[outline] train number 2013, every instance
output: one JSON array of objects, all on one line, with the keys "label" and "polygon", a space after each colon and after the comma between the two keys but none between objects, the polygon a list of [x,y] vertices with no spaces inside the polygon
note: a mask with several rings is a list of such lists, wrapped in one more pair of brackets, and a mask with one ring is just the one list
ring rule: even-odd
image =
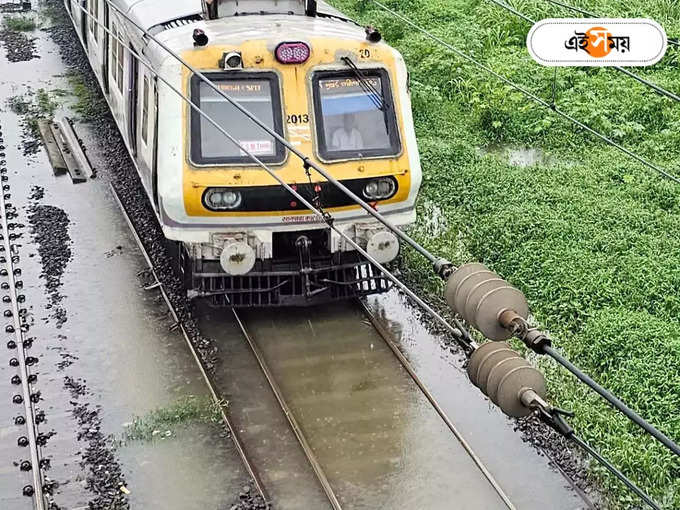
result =
[{"label": "train number 2013", "polygon": [[292,124],[305,124],[309,123],[309,115],[307,114],[292,114],[287,116],[287,123]]}]

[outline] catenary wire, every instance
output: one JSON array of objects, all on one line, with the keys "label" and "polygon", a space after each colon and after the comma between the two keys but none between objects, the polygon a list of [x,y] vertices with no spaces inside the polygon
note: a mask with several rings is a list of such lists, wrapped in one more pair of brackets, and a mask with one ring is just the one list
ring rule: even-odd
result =
[{"label": "catenary wire", "polygon": [[[324,213],[320,211],[283,180],[271,169],[254,155],[245,149],[242,150],[259,166],[269,173],[277,182],[294,196],[333,230],[342,237],[354,248],[379,269],[386,277],[439,322],[460,342],[463,347],[469,350],[477,347],[459,321],[454,320],[458,330],[453,327],[427,304],[381,265],[346,234],[334,225],[332,219],[327,217]],[[234,144],[240,147],[237,140],[206,114],[187,97],[154,70],[152,66],[148,63],[138,54],[125,46],[126,51],[137,58],[150,72],[164,83],[195,111],[208,121]],[[123,42],[113,34],[96,19],[97,24],[118,41]],[[565,358],[557,357],[557,361],[569,363]],[[373,0],[376,4],[380,2]]]},{"label": "catenary wire", "polygon": [[[544,0],[547,2],[564,8],[593,18],[600,18],[596,14],[575,6],[567,4],[557,0]],[[680,46],[680,41],[674,38],[667,38],[668,43],[676,46]]]},{"label": "catenary wire", "polygon": [[611,393],[596,382],[563,356],[555,349],[549,346],[545,346],[542,351],[552,358],[574,375],[582,382],[592,389],[608,402],[610,405],[618,410],[647,433],[655,438],[672,452],[676,455],[680,456],[680,447],[673,441],[650,424]]},{"label": "catenary wire", "polygon": [[311,167],[344,193],[369,214],[382,223],[433,264],[439,265],[443,263],[449,263],[435,256],[427,250],[410,236],[404,232],[348,188],[325,169],[313,161],[277,132],[266,124],[209,80],[205,75],[181,57],[164,43],[157,38],[133,19],[111,0],[105,0],[107,4],[150,40],[154,42],[169,55],[206,84],[211,89],[225,99],[233,106],[280,143],[302,161],[304,165]]},{"label": "catenary wire", "polygon": [[[436,319],[454,335],[464,348],[473,349],[477,347],[467,334],[468,343],[462,333],[467,333],[461,325],[458,332],[423,301],[366,252],[346,234],[335,227],[332,221],[328,221],[327,217],[290,186],[270,168],[244,147],[243,150],[251,160],[266,171],[286,189],[309,209],[327,223],[328,226],[341,236],[359,252],[376,266],[389,279],[424,309],[428,313]],[[167,80],[154,70],[152,65],[144,60],[141,56],[130,48],[124,46],[125,50],[147,68],[149,72],[162,82],[192,108],[217,129],[236,146],[240,147],[238,141],[207,114]],[[509,510],[514,510],[515,506],[478,457],[472,456],[473,461]],[[95,23],[99,26],[110,36],[119,42],[124,43],[96,18]],[[79,6],[87,16],[94,17],[86,12],[83,7]]]},{"label": "catenary wire", "polygon": [[648,161],[630,150],[619,144],[560,109],[544,100],[540,97],[495,71],[436,35],[418,25],[401,14],[386,6],[377,0],[368,0],[370,1],[437,43],[451,51],[460,57],[477,66],[509,86],[517,90],[544,107],[549,109],[559,115],[624,153],[633,159],[673,181],[680,184],[680,178],[672,174],[660,167]]},{"label": "catenary wire", "polygon": [[[626,416],[663,444],[674,453],[680,456],[680,447],[667,437],[652,426],[610,393],[599,385],[551,347],[545,347],[544,352],[562,365],[599,394]],[[412,27],[418,30],[445,47],[469,61],[474,63],[496,77],[521,91],[547,107],[551,107],[548,103],[479,62],[416,24],[397,12],[383,5],[377,0],[370,0],[374,3]],[[595,131],[572,118],[564,112],[563,115],[592,132],[597,134]],[[679,178],[663,173],[676,182],[680,182]],[[636,158],[640,158],[626,149],[622,148]],[[559,112],[559,110],[552,108],[555,112]],[[603,135],[598,135],[608,141]]]},{"label": "catenary wire", "polygon": [[[650,87],[658,93],[676,102],[680,102],[680,96],[663,88],[658,85],[635,74],[620,66],[612,66],[612,68],[630,77],[644,85]],[[536,21],[530,18],[508,4],[497,0],[488,0],[493,3],[532,24],[536,24]]]},{"label": "catenary wire", "polygon": [[[419,297],[373,257],[369,254],[343,231],[335,226],[332,219],[319,210],[281,178],[275,171],[270,168],[246,148],[242,148],[235,138],[178,89],[156,71],[151,64],[145,60],[143,56],[124,45],[124,50],[133,56],[157,78],[162,82],[174,93],[187,103],[191,109],[199,114],[238,147],[256,164],[264,170],[297,199],[346,241],[363,256],[380,270],[388,279],[445,328],[450,333],[454,336],[464,349],[469,352],[477,347],[469,333],[457,319],[453,319],[455,327],[450,324],[428,304]],[[97,24],[108,34],[120,43],[125,44],[122,40],[114,34],[97,19]],[[91,17],[90,12],[85,14]]]},{"label": "catenary wire", "polygon": [[650,496],[643,491],[596,450],[582,439],[574,434],[573,434],[568,438],[588,453],[604,466],[609,471],[613,474],[632,491],[636,494],[652,508],[655,510],[661,510],[659,506],[652,500]]}]

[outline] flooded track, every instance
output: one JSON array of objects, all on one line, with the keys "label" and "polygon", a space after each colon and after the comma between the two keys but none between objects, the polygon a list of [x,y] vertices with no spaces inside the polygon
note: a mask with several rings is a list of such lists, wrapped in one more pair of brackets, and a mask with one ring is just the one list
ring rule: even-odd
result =
[{"label": "flooded track", "polygon": [[[67,177],[54,177],[39,143],[26,134],[23,117],[6,105],[12,100],[32,101],[40,88],[58,100],[70,88],[57,47],[46,32],[35,31],[34,50],[43,57],[10,64],[10,72],[0,78],[0,113],[12,199],[21,223],[31,226],[22,241],[21,266],[30,336],[37,338],[29,353],[39,360],[39,410],[45,410],[47,422],[41,426],[49,440],[40,453],[52,463],[44,473],[61,508],[197,510],[241,508],[244,492],[260,490],[274,508],[334,508],[318,477],[321,471],[341,508],[507,508],[362,310],[353,303],[303,310],[251,310],[239,316],[289,411],[287,418],[236,318],[226,309],[198,308],[199,332],[213,340],[218,350],[217,362],[208,372],[198,367],[181,328],[169,329],[175,322],[155,289],[143,290],[138,274],[146,266],[110,192],[109,181],[122,182],[128,205],[145,198],[109,117],[75,126],[100,177],[75,187]],[[587,506],[512,428],[512,424],[489,406],[460,370],[460,360],[442,348],[396,293],[369,298],[367,305],[428,387],[442,408],[517,508],[573,510]],[[34,484],[33,472],[18,469],[30,450],[17,446],[17,439],[28,432],[13,421],[21,405],[10,404],[21,389],[9,383],[18,369],[6,363],[13,355],[3,345],[0,426],[0,510],[34,509],[33,499],[22,495],[23,487]],[[138,420],[153,420],[156,409],[177,411],[177,403],[192,398],[217,400],[234,433],[230,438],[220,426],[202,420],[174,424],[150,423],[147,438],[125,439]],[[291,416],[318,464],[316,473],[289,422]],[[163,246],[146,229],[142,235],[154,258]],[[155,220],[134,209],[134,221],[148,226]],[[75,116],[67,98],[56,112]],[[67,45],[73,31],[67,27],[58,40]],[[80,47],[68,51],[76,60]],[[121,484],[131,493],[122,498]]]}]

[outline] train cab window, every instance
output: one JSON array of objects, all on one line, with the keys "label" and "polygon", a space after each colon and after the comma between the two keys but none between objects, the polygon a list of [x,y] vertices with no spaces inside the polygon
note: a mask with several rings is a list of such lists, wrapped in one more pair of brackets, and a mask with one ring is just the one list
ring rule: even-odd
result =
[{"label": "train cab window", "polygon": [[[191,117],[191,161],[197,165],[244,164],[254,163],[243,149],[258,157],[262,162],[276,164],[285,161],[285,149],[280,143],[199,78],[194,76],[191,83],[192,101],[204,112],[239,142],[240,148],[232,142],[207,119],[194,110]],[[213,73],[209,75],[212,82],[240,105],[278,133],[283,134],[281,102],[278,79],[274,73],[240,73]]]},{"label": "train cab window", "polygon": [[392,156],[400,153],[401,146],[388,75],[384,70],[362,71],[361,78],[349,71],[317,72],[312,79],[313,87],[316,125],[319,153],[324,160],[340,160]]}]

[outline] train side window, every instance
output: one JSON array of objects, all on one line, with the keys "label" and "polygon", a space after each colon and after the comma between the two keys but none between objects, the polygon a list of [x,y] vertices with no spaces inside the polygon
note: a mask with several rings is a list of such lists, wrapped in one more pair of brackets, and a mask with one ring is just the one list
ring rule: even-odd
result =
[{"label": "train side window", "polygon": [[142,123],[141,130],[141,134],[142,140],[146,145],[148,140],[149,100],[149,92],[150,94],[149,80],[147,76],[144,76],[143,83],[142,115],[141,121]]},{"label": "train side window", "polygon": [[316,72],[312,78],[317,137],[320,156],[327,161],[395,156],[401,152],[401,144],[388,73],[380,68],[375,70],[362,70],[361,78],[347,71]]},{"label": "train side window", "polygon": [[[123,93],[124,70],[125,48],[122,42],[118,39],[117,44],[117,85],[119,90]],[[118,34],[119,39],[123,39],[123,35],[120,30]]]},{"label": "train side window", "polygon": [[[285,160],[286,153],[284,146],[195,75],[191,81],[191,90],[192,102],[210,117],[239,142],[240,148],[233,143],[209,121],[194,110],[191,114],[191,161],[197,165],[246,165],[254,163],[244,150],[256,156],[265,163],[278,164]],[[283,136],[283,119],[278,78],[275,73],[225,72],[227,73],[209,73],[210,80],[230,97],[276,132]]]},{"label": "train side window", "polygon": [[118,82],[117,78],[118,70],[118,34],[117,25],[114,21],[111,24],[111,33],[110,56],[110,71],[111,77],[114,82]]},{"label": "train side window", "polygon": [[98,39],[98,27],[97,23],[99,19],[99,0],[91,0],[89,3],[89,23],[90,31],[93,36],[93,40],[96,42]]}]

